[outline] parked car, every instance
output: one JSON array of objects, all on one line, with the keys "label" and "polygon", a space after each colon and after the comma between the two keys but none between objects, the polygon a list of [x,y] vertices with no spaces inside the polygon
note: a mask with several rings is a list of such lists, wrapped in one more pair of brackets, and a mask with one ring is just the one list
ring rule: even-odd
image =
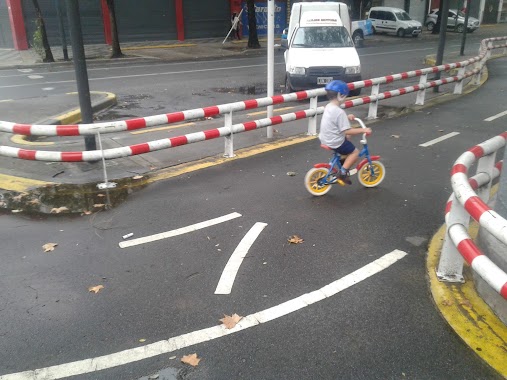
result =
[{"label": "parked car", "polygon": [[372,23],[374,33],[393,33],[400,37],[404,37],[406,35],[410,35],[413,37],[417,37],[422,31],[422,24],[418,21],[414,20],[402,9],[390,7],[372,7],[369,12],[368,18]]},{"label": "parked car", "polygon": [[[457,11],[456,9],[451,9],[448,14],[447,29],[449,30],[453,30],[459,33],[462,33],[464,29],[465,18],[465,14],[461,11]],[[433,9],[427,16],[425,24],[428,30],[432,31],[436,24],[438,19],[439,11],[438,9]],[[468,23],[467,32],[472,32],[479,28],[479,20],[473,17],[468,17]]]}]

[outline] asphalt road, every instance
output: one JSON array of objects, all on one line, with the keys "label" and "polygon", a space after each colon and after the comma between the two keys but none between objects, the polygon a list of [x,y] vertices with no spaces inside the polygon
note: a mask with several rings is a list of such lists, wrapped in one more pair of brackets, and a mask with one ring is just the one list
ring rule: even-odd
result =
[{"label": "asphalt road", "polygon": [[[340,379],[493,379],[498,377],[449,329],[430,299],[425,272],[427,242],[443,222],[444,206],[450,193],[449,170],[456,158],[468,148],[505,130],[505,116],[486,123],[485,118],[505,111],[506,59],[488,62],[490,80],[470,95],[420,112],[376,123],[370,142],[371,153],[381,155],[388,176],[378,189],[362,189],[353,177],[354,184],[346,188],[335,187],[323,198],[310,197],[303,185],[304,173],[315,163],[327,160],[328,154],[313,141],[243,159],[155,184],[130,196],[126,202],[114,210],[75,218],[30,219],[14,215],[0,215],[0,228],[3,232],[0,305],[2,320],[0,327],[0,375],[51,366],[128,350],[218,325],[224,314],[247,316],[262,311],[266,322],[225,336],[187,347],[196,334],[180,340],[184,348],[111,369],[75,377],[79,379],[136,379],[164,369],[186,379]],[[373,274],[332,296],[277,318],[280,309],[269,309],[326,286],[397,250],[407,254]],[[266,223],[242,262],[229,295],[216,295],[215,290],[228,259],[253,225]],[[119,248],[123,235],[132,232],[135,238],[186,227],[231,213],[240,213],[238,218],[184,234],[128,248]],[[202,360],[195,369],[178,361],[183,355],[197,353]],[[460,132],[457,136],[425,148],[419,145],[451,132]],[[59,243],[53,252],[43,254],[41,246],[48,242]],[[287,238],[296,234],[305,240],[300,244],[289,244]],[[105,287],[98,294],[88,293],[88,287],[101,284]]]}]

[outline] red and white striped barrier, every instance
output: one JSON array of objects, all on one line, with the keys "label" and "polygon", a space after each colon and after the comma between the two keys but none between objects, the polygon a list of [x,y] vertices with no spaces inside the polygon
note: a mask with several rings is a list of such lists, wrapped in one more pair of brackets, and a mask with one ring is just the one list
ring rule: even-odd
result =
[{"label": "red and white striped barrier", "polygon": [[304,110],[291,113],[253,121],[232,125],[232,128],[224,127],[192,133],[175,137],[162,139],[124,147],[100,150],[77,152],[46,151],[22,149],[14,147],[4,146],[0,146],[0,156],[4,156],[28,160],[32,160],[58,162],[68,162],[97,161],[103,158],[107,160],[136,155],[198,142],[213,139],[220,137],[227,137],[231,135],[231,128],[233,134],[249,131],[283,123],[310,117],[323,112],[324,107],[319,107],[315,109]]},{"label": "red and white striped barrier", "polygon": [[[461,257],[495,290],[507,300],[507,274],[480,251],[468,234],[468,224],[471,217],[478,222],[480,226],[486,230],[503,244],[507,245],[507,220],[490,208],[474,191],[485,185],[490,185],[494,178],[499,176],[502,165],[501,161],[488,168],[487,163],[493,159],[495,153],[506,145],[507,131],[500,135],[486,141],[471,148],[456,160],[451,171],[451,183],[453,190],[453,194],[446,205],[446,213],[447,235],[443,246],[437,274],[440,279],[451,281],[462,281],[462,263],[455,254],[454,250],[458,251]],[[479,173],[473,177],[469,179],[468,174],[469,167],[479,159]],[[481,165],[481,158],[486,164]],[[450,245],[448,237],[452,243]]]}]

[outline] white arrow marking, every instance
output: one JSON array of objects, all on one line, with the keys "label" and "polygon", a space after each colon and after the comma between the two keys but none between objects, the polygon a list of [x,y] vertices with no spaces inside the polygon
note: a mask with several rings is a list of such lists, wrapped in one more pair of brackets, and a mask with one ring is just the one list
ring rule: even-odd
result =
[{"label": "white arrow marking", "polygon": [[226,265],[220,279],[214,294],[230,294],[235,278],[244,258],[255,241],[258,236],[267,225],[266,223],[257,222],[248,232],[241,241],[231,256]]},{"label": "white arrow marking", "polygon": [[120,248],[124,248],[142,244],[159,240],[183,234],[194,231],[214,225],[231,220],[235,218],[241,217],[241,214],[235,212],[221,217],[198,223],[185,227],[161,233],[122,242],[119,243]]},{"label": "white arrow marking", "polygon": [[0,380],[50,380],[89,373],[131,363],[170,352],[238,332],[275,319],[293,312],[334,295],[389,267],[408,254],[399,250],[395,250],[389,253],[342,278],[318,290],[306,294],[273,307],[245,317],[232,329],[227,329],[222,325],[214,326],[143,346],[130,349],[107,355],[44,368],[0,376]]}]

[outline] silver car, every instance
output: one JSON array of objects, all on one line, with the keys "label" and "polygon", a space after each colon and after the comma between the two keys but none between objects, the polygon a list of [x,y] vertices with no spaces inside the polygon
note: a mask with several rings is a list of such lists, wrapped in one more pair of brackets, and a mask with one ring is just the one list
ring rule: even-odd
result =
[{"label": "silver car", "polygon": [[[451,9],[448,13],[447,29],[453,30],[459,33],[462,33],[464,29],[465,15],[462,11],[458,11],[455,9]],[[427,16],[425,24],[428,30],[432,31],[435,26],[438,17],[439,11],[438,9],[434,9]],[[472,32],[479,28],[479,20],[473,17],[468,17],[468,23],[467,32]]]}]

